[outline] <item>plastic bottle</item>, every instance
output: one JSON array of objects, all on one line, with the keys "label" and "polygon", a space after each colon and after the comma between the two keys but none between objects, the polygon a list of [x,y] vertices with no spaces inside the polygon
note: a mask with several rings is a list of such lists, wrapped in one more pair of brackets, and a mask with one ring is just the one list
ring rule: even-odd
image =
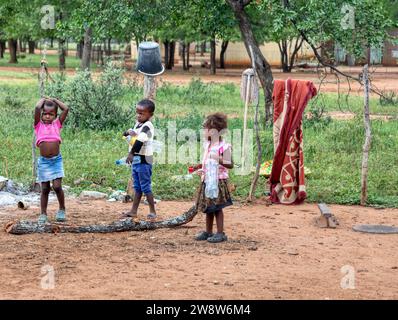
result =
[{"label": "plastic bottle", "polygon": [[205,196],[210,199],[216,199],[218,196],[218,172],[219,164],[216,160],[212,159],[208,159],[206,163],[205,178]]},{"label": "plastic bottle", "polygon": [[188,174],[185,175],[181,175],[173,176],[174,179],[179,181],[184,180],[189,180],[193,179],[193,175],[195,170],[194,169],[191,165],[188,169]]},{"label": "plastic bottle", "polygon": [[122,165],[129,166],[131,165],[126,162],[127,158],[128,157],[123,157],[123,158],[116,160],[115,163],[117,165]]}]

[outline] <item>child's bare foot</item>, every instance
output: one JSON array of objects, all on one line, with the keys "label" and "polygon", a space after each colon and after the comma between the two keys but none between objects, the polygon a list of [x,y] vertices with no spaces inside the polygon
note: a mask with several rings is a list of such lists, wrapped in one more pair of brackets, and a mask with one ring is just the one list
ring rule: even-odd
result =
[{"label": "child's bare foot", "polygon": [[134,213],[130,211],[126,211],[128,212],[123,212],[121,216],[120,215],[120,219],[133,218],[133,220],[137,219],[137,213]]}]

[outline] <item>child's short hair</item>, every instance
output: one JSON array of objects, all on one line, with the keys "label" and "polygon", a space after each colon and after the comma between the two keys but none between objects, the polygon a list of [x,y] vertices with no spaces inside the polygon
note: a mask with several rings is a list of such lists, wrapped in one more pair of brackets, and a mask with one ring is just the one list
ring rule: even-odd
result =
[{"label": "child's short hair", "polygon": [[155,109],[155,104],[152,100],[146,99],[142,99],[144,100],[139,101],[137,105],[139,105],[146,108],[152,113],[154,113]]},{"label": "child's short hair", "polygon": [[55,110],[56,115],[58,112],[58,105],[52,101],[51,100],[47,100],[46,98],[44,105],[43,104],[43,109],[46,106],[52,108],[56,109]]},{"label": "child's short hair", "polygon": [[227,115],[223,113],[218,113],[220,112],[216,113],[215,113],[208,115],[203,123],[203,127],[207,129],[216,129],[219,131],[220,131],[227,128]]}]

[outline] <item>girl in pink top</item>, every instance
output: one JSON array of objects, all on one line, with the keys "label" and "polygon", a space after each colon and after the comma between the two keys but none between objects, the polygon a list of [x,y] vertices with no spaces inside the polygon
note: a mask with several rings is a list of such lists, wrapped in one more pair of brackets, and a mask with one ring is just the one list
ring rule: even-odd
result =
[{"label": "girl in pink top", "polygon": [[[38,174],[37,179],[41,184],[41,213],[38,221],[41,225],[48,221],[47,214],[47,210],[48,198],[50,190],[50,183],[52,180],[52,186],[57,196],[59,204],[59,209],[56,215],[56,221],[65,221],[65,206],[64,193],[62,189],[62,179],[64,176],[63,164],[62,157],[60,153],[60,145],[61,141],[60,132],[69,110],[67,106],[62,102],[56,99],[46,98],[40,99],[35,108],[34,122],[34,126],[36,137],[36,145],[40,150],[40,156],[38,160],[38,166],[37,170]],[[58,106],[63,112],[57,117]]]},{"label": "girl in pink top", "polygon": [[[200,169],[202,181],[199,191],[197,202],[197,208],[206,214],[206,230],[199,233],[195,238],[197,241],[206,240],[213,243],[226,241],[227,237],[224,232],[224,217],[223,208],[232,205],[231,197],[228,185],[228,169],[233,169],[232,154],[232,150],[231,145],[225,142],[222,137],[223,130],[227,129],[227,116],[222,113],[215,113],[206,117],[203,125],[205,138],[204,149],[204,154],[202,164],[194,166],[194,170]],[[213,172],[213,196],[210,196],[211,192],[206,191],[206,177],[210,171]],[[213,234],[213,226],[214,218],[216,219],[217,233]]]}]

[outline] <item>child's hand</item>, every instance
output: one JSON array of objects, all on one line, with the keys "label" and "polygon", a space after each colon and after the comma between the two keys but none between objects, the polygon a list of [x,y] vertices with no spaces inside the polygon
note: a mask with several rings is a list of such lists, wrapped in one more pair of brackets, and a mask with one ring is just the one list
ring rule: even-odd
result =
[{"label": "child's hand", "polygon": [[127,131],[130,136],[137,136],[137,133],[132,129],[130,129]]},{"label": "child's hand", "polygon": [[194,171],[199,170],[197,169],[201,169],[202,165],[203,164],[196,164],[198,165],[194,165],[192,166]]},{"label": "child's hand", "polygon": [[133,154],[129,153],[129,154],[126,160],[126,163],[131,164],[133,161],[133,156],[134,158]]}]

